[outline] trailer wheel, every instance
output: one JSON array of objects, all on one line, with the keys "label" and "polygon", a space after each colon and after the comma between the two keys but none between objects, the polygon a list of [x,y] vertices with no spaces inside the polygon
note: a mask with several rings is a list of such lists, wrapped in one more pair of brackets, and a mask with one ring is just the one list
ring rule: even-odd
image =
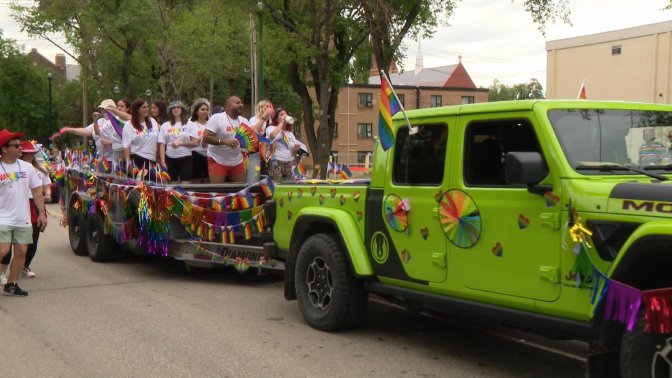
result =
[{"label": "trailer wheel", "polygon": [[104,219],[101,213],[98,212],[92,216],[87,217],[86,230],[86,243],[89,256],[93,261],[100,262],[107,261],[114,257],[114,253],[116,245],[115,240],[110,235],[105,234]]},{"label": "trailer wheel", "polygon": [[350,328],[357,324],[367,305],[368,297],[362,282],[353,276],[340,243],[333,234],[317,234],[308,238],[302,245],[298,254],[295,273],[295,283],[299,306],[302,313],[307,322],[313,327],[325,331],[335,331]]},{"label": "trailer wheel", "polygon": [[71,248],[76,255],[81,256],[87,255],[87,248],[85,238],[85,231],[84,218],[81,209],[74,208],[77,200],[74,198],[70,200],[67,213],[69,241]]},{"label": "trailer wheel", "polygon": [[672,334],[648,334],[644,332],[645,324],[643,311],[641,311],[637,322],[632,332],[625,331],[623,335],[621,346],[620,365],[621,378],[630,378],[648,376],[653,378],[668,377],[672,377]]}]

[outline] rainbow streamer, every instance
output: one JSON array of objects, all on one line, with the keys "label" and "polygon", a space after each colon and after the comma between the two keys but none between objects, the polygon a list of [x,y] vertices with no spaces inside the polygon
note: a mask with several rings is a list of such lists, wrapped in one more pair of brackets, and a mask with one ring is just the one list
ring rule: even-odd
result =
[{"label": "rainbow streamer", "polygon": [[256,133],[247,125],[241,124],[240,127],[236,128],[234,137],[238,140],[241,150],[245,150],[249,152],[255,152],[259,147],[259,141]]},{"label": "rainbow streamer", "polygon": [[381,82],[381,90],[379,110],[379,120],[378,129],[381,145],[384,151],[388,150],[394,143],[394,135],[392,117],[401,110],[401,106],[397,100],[394,91],[385,74],[381,72],[380,78]]}]

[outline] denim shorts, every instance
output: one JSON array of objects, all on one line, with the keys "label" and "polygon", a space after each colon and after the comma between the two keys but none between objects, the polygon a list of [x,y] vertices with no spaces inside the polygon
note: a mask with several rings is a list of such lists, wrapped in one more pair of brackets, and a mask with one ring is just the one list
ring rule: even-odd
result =
[{"label": "denim shorts", "polygon": [[4,225],[0,225],[0,244],[16,244],[29,245],[33,243],[33,231],[32,226],[24,227],[20,227]]}]

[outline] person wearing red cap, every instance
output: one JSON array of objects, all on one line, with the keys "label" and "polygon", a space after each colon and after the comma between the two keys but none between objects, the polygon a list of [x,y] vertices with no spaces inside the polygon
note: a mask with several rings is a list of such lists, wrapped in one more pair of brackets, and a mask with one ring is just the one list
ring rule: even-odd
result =
[{"label": "person wearing red cap", "polygon": [[[38,162],[35,156],[40,151],[39,148],[29,141],[23,141],[21,144],[21,151],[22,153],[21,160],[31,164],[36,170],[38,176],[42,182],[42,192],[47,203],[51,200],[51,190],[50,186],[51,182],[48,171]],[[22,277],[34,278],[36,275],[30,267],[30,265],[37,251],[37,246],[40,234],[40,227],[38,224],[38,211],[31,192],[30,199],[30,210],[33,233],[32,234],[33,242],[28,246],[23,269],[21,273]],[[11,261],[12,253],[10,252],[4,257],[0,263],[0,283],[6,283],[6,271]]]},{"label": "person wearing red cap", "polygon": [[13,245],[14,256],[11,262],[8,283],[4,285],[3,294],[10,296],[28,296],[27,292],[21,289],[16,282],[24,266],[28,245],[33,243],[29,198],[31,193],[38,212],[37,223],[41,231],[46,230],[47,220],[42,189],[43,184],[32,164],[20,163],[21,149],[20,139],[24,133],[14,133],[5,129],[0,131],[0,198],[0,259],[6,255]]}]

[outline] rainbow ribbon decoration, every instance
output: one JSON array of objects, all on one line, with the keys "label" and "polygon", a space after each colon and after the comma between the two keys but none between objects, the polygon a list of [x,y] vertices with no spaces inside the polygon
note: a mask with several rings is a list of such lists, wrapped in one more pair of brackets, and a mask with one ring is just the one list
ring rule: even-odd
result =
[{"label": "rainbow ribbon decoration", "polygon": [[393,116],[402,109],[398,101],[391,84],[389,82],[386,75],[381,71],[380,77],[381,83],[381,90],[379,110],[379,120],[378,129],[381,145],[384,151],[388,150],[394,143],[394,134],[392,120],[392,116]]}]

